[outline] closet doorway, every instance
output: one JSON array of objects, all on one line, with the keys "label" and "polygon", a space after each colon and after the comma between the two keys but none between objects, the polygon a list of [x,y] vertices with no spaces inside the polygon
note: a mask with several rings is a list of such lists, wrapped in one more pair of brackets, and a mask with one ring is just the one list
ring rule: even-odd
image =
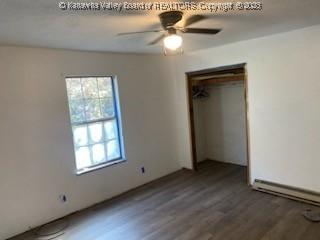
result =
[{"label": "closet doorway", "polygon": [[250,185],[250,166],[249,145],[248,112],[246,68],[246,64],[239,64],[235,65],[221,67],[191,72],[186,73],[187,79],[189,106],[190,133],[192,148],[192,161],[194,170],[198,170],[198,163],[204,160],[211,160],[239,165],[247,167],[247,181]]}]

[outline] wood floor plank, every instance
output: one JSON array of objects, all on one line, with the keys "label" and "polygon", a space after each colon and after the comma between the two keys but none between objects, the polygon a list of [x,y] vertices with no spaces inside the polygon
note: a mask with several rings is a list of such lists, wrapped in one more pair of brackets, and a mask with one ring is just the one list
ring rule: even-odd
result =
[{"label": "wood floor plank", "polygon": [[[67,217],[69,226],[64,235],[54,240],[320,240],[320,224],[307,221],[301,214],[304,209],[309,208],[320,210],[316,207],[275,196],[251,190],[246,183],[246,168],[234,165],[208,161],[200,163],[198,172],[182,170],[112,199],[74,214]],[[16,237],[10,240],[32,240],[37,239],[31,231]]]}]

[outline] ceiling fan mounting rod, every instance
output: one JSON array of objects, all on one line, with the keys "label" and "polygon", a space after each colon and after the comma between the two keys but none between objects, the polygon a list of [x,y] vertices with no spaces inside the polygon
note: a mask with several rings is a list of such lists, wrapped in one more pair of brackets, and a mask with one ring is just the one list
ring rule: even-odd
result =
[{"label": "ceiling fan mounting rod", "polygon": [[177,30],[173,27],[171,27],[167,29],[169,35],[171,35],[176,34]]}]

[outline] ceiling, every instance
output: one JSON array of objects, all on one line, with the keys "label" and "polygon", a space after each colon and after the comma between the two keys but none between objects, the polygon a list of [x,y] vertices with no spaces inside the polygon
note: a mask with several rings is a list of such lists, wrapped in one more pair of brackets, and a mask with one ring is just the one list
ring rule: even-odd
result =
[{"label": "ceiling", "polygon": [[[146,45],[160,34],[154,33],[139,34],[126,36],[117,36],[119,32],[141,31],[161,28],[158,17],[159,11],[127,11],[117,12],[108,10],[102,11],[72,11],[59,9],[57,0],[0,0],[0,44],[7,45],[20,45],[55,48],[98,51],[117,52],[148,53],[162,53],[162,42],[154,46]],[[211,13],[207,11],[184,11],[186,17],[192,14],[206,14],[209,18],[191,26],[202,28],[223,28],[222,32],[217,35],[201,35],[187,34],[183,35],[184,42],[183,46],[185,51],[191,51],[259,37],[314,25],[320,23],[320,0],[261,0],[263,7],[262,11],[236,11]],[[101,2],[93,0],[68,0],[75,2]],[[208,2],[240,2],[232,0],[205,1]],[[144,2],[140,0],[130,2]],[[112,1],[116,3],[125,1]]]}]

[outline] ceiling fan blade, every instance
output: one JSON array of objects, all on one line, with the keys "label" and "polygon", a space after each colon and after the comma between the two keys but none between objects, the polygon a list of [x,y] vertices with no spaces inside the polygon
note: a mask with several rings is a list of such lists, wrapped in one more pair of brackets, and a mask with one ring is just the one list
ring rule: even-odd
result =
[{"label": "ceiling fan blade", "polygon": [[161,35],[148,44],[149,45],[153,45],[157,43],[163,39],[163,38],[167,35],[163,34]]},{"label": "ceiling fan blade", "polygon": [[119,33],[117,34],[118,36],[125,35],[137,34],[146,33],[153,33],[162,32],[165,30],[160,29],[162,30],[152,30],[144,31],[130,32]]},{"label": "ceiling fan blade", "polygon": [[180,30],[184,33],[201,34],[216,34],[220,32],[222,30],[220,29],[213,29],[197,28],[185,28]]},{"label": "ceiling fan blade", "polygon": [[190,25],[203,20],[208,18],[207,16],[201,15],[192,15],[191,17],[187,18],[185,22],[184,27],[190,26]]}]

